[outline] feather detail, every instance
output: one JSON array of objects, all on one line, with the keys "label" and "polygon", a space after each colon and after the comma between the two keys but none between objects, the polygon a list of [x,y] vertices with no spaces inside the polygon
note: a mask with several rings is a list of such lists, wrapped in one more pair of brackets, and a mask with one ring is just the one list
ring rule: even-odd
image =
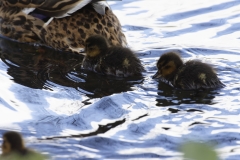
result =
[{"label": "feather detail", "polygon": [[51,1],[45,2],[42,6],[37,8],[38,12],[44,15],[48,15],[49,17],[62,18],[70,15],[83,7],[91,2],[93,0],[62,0],[62,1],[55,2],[57,1]]},{"label": "feather detail", "polygon": [[80,9],[92,1],[90,0],[84,0],[79,2],[78,2],[76,6],[72,8],[68,11],[67,10],[67,14],[66,12],[65,14],[55,18],[60,18],[68,16]]},{"label": "feather detail", "polygon": [[108,4],[107,5],[106,1],[99,1],[101,2],[96,2],[92,4],[95,11],[100,14],[103,15],[105,14],[105,9],[107,8],[105,7],[110,8]]},{"label": "feather detail", "polygon": [[34,11],[36,9],[34,8],[25,8],[21,11],[28,15],[29,13]]},{"label": "feather detail", "polygon": [[52,17],[46,22],[45,23],[43,26],[43,27],[47,27],[45,26],[49,25],[49,23],[55,18]]},{"label": "feather detail", "polygon": [[35,8],[39,7],[44,4],[47,0],[33,0],[29,1],[29,0],[28,1],[24,0],[26,1],[12,0],[1,0],[1,2],[3,5],[4,6],[9,7],[13,7],[28,8]]}]

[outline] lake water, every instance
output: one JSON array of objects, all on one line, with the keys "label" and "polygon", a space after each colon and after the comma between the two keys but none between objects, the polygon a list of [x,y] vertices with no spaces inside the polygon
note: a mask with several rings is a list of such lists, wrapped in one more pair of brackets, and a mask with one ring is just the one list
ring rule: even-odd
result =
[{"label": "lake water", "polygon": [[[0,38],[0,90],[0,133],[10,130],[18,131],[22,133],[28,147],[35,149],[57,160],[98,159],[155,159],[178,160],[182,159],[182,154],[179,150],[180,145],[189,140],[212,143],[219,154],[220,158],[226,160],[240,160],[240,45],[240,0],[234,0],[134,0],[124,0],[122,1],[110,1],[111,8],[118,17],[122,25],[130,47],[137,53],[145,68],[144,76],[124,79],[104,76],[81,70],[80,66],[83,57],[75,54],[58,52],[42,46],[36,46],[14,42],[5,38]],[[221,89],[201,91],[186,91],[175,89],[164,83],[151,78],[157,70],[156,62],[161,54],[169,50],[174,50],[180,53],[185,62],[190,59],[199,59],[214,66],[219,77],[226,87]]]}]

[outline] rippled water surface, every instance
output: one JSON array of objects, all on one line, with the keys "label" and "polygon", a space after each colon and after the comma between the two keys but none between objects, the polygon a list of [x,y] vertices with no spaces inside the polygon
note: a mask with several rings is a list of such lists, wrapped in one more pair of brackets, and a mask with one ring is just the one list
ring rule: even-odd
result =
[{"label": "rippled water surface", "polygon": [[[198,140],[202,142],[209,142],[213,144],[218,152],[221,159],[231,160],[240,159],[240,114],[240,15],[240,0],[235,0],[147,0],[110,1],[111,7],[121,22],[130,47],[136,51],[146,70],[143,77],[123,78],[108,77],[82,70],[81,65],[82,56],[70,53],[64,53],[52,50],[46,47],[19,43],[0,37],[0,90],[0,130],[1,134],[7,130],[14,130],[22,133],[28,146],[52,157],[57,160],[90,158],[95,159],[167,159],[171,160],[182,159],[182,155],[178,147],[187,140]],[[154,80],[150,77],[156,72],[156,61],[163,52],[174,50],[179,52],[185,61],[192,59],[198,59],[211,64],[217,70],[219,77],[226,87],[221,89],[200,91],[184,91],[173,88],[165,83]]]}]

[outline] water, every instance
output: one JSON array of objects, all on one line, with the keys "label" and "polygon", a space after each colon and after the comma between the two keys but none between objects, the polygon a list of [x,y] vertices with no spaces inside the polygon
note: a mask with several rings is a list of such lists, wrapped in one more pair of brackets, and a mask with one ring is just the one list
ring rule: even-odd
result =
[{"label": "water", "polygon": [[[143,77],[135,77],[126,79],[102,76],[91,72],[81,70],[80,63],[83,57],[79,55],[55,51],[43,46],[36,46],[14,42],[5,38],[0,38],[0,86],[1,90],[0,95],[0,134],[8,130],[20,131],[24,136],[27,146],[37,150],[58,160],[65,159],[160,159],[174,160],[182,159],[182,154],[179,150],[179,146],[187,140],[196,140],[213,144],[218,152],[221,159],[232,160],[239,159],[240,140],[239,129],[240,122],[239,118],[240,110],[240,60],[239,51],[240,33],[239,29],[240,11],[240,0],[214,0],[210,1],[204,0],[180,0],[176,1],[168,0],[126,0],[109,2],[112,8],[122,24],[130,48],[136,51],[146,70]],[[192,59],[198,59],[211,64],[216,69],[220,79],[227,86],[223,89],[200,91],[184,91],[175,89],[164,83],[154,80],[150,77],[156,72],[156,61],[162,53],[172,50],[178,51],[185,61]]]}]

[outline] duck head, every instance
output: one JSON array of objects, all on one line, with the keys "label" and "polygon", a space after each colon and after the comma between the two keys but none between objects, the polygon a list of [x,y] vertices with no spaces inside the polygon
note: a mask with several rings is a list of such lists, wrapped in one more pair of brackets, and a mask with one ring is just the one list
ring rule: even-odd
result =
[{"label": "duck head", "polygon": [[109,45],[109,44],[106,39],[102,36],[98,35],[93,35],[95,36],[90,36],[85,42],[85,48],[86,56],[90,57],[92,58],[97,56],[101,54],[104,54],[107,49],[108,49]]},{"label": "duck head", "polygon": [[8,132],[6,132],[3,136],[2,150],[2,154],[4,155],[8,154],[13,151],[20,151],[24,149],[25,148],[24,143],[20,134],[16,132],[10,131]]},{"label": "duck head", "polygon": [[171,81],[176,73],[179,67],[181,67],[183,64],[183,62],[178,54],[173,52],[168,52],[164,54],[158,59],[157,66],[158,70],[154,76],[151,78],[163,78],[169,81]]}]

